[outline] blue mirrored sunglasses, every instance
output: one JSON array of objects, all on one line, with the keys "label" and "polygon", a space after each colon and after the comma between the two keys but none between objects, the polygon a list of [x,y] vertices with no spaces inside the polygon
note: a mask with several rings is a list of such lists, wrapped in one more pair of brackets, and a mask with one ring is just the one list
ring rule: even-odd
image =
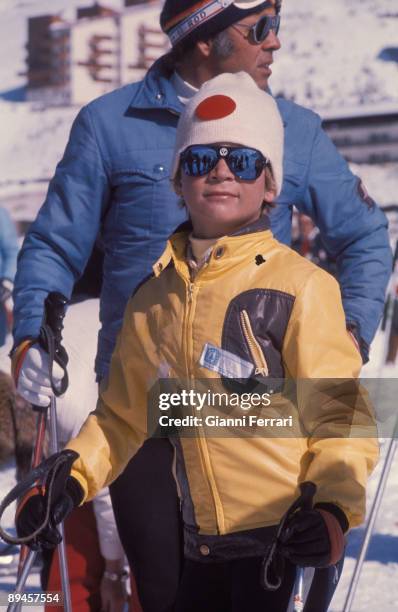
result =
[{"label": "blue mirrored sunglasses", "polygon": [[188,176],[195,177],[204,176],[214,169],[220,159],[224,159],[231,172],[239,179],[245,181],[249,181],[257,179],[265,167],[270,165],[269,160],[264,157],[261,152],[256,149],[247,147],[235,147],[203,145],[192,145],[183,151],[180,156],[180,160],[182,171]]},{"label": "blue mirrored sunglasses", "polygon": [[277,35],[279,31],[280,25],[280,15],[268,16],[270,15],[265,15],[260,18],[254,25],[249,25],[237,22],[231,27],[243,27],[249,30],[248,35],[254,43],[258,44],[264,41],[268,35],[271,30]]}]

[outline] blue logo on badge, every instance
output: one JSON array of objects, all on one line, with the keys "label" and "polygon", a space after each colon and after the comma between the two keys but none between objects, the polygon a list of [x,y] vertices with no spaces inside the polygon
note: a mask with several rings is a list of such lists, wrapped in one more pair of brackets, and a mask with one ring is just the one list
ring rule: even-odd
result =
[{"label": "blue logo on badge", "polygon": [[206,353],[205,358],[205,362],[206,362],[210,365],[215,365],[219,360],[220,355],[218,350],[216,348],[212,347],[208,347]]}]

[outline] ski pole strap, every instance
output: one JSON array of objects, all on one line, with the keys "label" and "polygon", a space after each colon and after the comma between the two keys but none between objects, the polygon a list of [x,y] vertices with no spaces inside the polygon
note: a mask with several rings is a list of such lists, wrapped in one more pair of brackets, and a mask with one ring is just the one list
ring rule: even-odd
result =
[{"label": "ski pole strap", "polygon": [[18,381],[20,370],[27,352],[30,348],[36,341],[36,339],[28,338],[22,341],[10,354],[11,360],[11,374],[13,379],[16,387],[18,385]]},{"label": "ski pole strap", "polygon": [[283,569],[285,568],[280,568],[280,572],[275,568],[275,564],[278,542],[277,536],[269,548],[266,555],[263,559],[262,566],[262,580],[263,588],[269,591],[274,591],[279,589],[282,583],[283,577]]},{"label": "ski pole strap", "polygon": [[24,496],[31,490],[35,488],[42,488],[45,492],[44,496],[46,505],[45,514],[42,524],[33,532],[27,536],[21,537],[16,537],[9,535],[0,525],[0,537],[9,544],[25,544],[30,542],[36,538],[48,525],[50,518],[51,507],[59,495],[54,486],[55,479],[65,464],[70,464],[71,458],[69,454],[74,452],[70,450],[68,455],[64,450],[59,453],[54,454],[35,468],[9,492],[0,504],[0,522],[7,507],[19,498]]},{"label": "ski pole strap", "polygon": [[[68,356],[65,349],[62,345],[62,340],[63,320],[65,316],[65,312],[68,301],[67,298],[58,292],[50,292],[47,297],[44,306],[44,317],[39,336],[39,345],[49,353],[49,375],[51,383],[51,387],[54,394],[57,397],[65,393],[69,383],[67,370]],[[52,369],[55,360],[63,370],[64,375],[58,388],[54,383]]]},{"label": "ski pole strap", "polygon": [[279,524],[277,533],[273,541],[269,547],[263,560],[262,567],[262,582],[263,586],[266,590],[273,591],[278,590],[282,583],[284,575],[284,563],[280,553],[280,548],[281,544],[280,539],[282,533],[285,528],[286,523],[297,510],[302,509],[311,509],[313,504],[313,498],[316,492],[317,486],[313,483],[308,481],[300,484],[301,494],[292,504],[282,518]]}]

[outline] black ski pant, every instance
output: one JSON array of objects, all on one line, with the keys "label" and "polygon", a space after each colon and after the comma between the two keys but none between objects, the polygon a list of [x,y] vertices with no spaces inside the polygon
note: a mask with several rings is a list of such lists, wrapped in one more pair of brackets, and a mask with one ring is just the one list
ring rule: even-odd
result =
[{"label": "black ski pant", "polygon": [[[286,562],[284,578],[280,588],[275,591],[265,591],[260,583],[261,568],[263,559],[259,557],[216,563],[203,563],[186,559],[176,603],[175,612],[240,612],[244,611],[257,612],[286,612],[292,593],[297,569],[295,565]],[[316,570],[304,608],[304,612],[326,612],[328,608],[337,584],[336,577],[340,575],[342,567],[341,561],[336,573],[335,567]]]},{"label": "black ski pant", "polygon": [[334,566],[315,570],[314,576],[311,585],[306,601],[304,612],[326,612],[329,608],[332,599],[343,570],[344,561],[344,557]]},{"label": "black ski pant", "polygon": [[[144,612],[173,612],[181,579],[177,612],[193,612],[197,609],[203,612],[211,612],[211,608],[182,608],[182,603],[189,594],[189,585],[193,585],[196,574],[192,570],[192,564],[201,566],[201,571],[210,576],[209,585],[203,580],[198,587],[198,591],[212,589],[218,578],[218,572],[224,576],[222,582],[228,584],[226,569],[222,570],[223,564],[204,564],[183,560],[183,549],[182,526],[176,487],[172,472],[173,448],[167,439],[149,439],[130,462],[123,473],[110,487],[112,501],[120,537],[130,564],[135,574],[138,592]],[[334,567],[316,570],[308,597],[305,612],[326,612],[338,583],[343,565],[342,560],[338,565],[338,573]],[[259,569],[253,568],[254,575],[253,582],[253,597],[261,599],[268,593],[257,590]],[[285,591],[291,591],[289,585],[294,576],[294,571],[290,568],[285,578]],[[251,563],[259,563],[256,559],[238,561],[249,568]],[[275,596],[283,603],[285,594],[277,591]],[[272,612],[278,612],[278,608],[269,607]],[[240,610],[256,610],[245,606]],[[214,608],[215,612],[222,612],[223,608]]]},{"label": "black ski pant", "polygon": [[173,612],[182,569],[183,555],[182,524],[180,516],[179,505],[175,481],[172,472],[173,450],[171,443],[166,439],[148,439],[117,480],[110,486],[110,490],[118,531],[130,565],[134,572],[138,593],[144,612]]},{"label": "black ski pant", "polygon": [[262,558],[255,557],[224,562],[210,563],[203,563],[189,560],[185,561],[175,612],[267,612],[286,612],[295,580],[296,567],[288,563],[285,572],[284,579],[280,588],[275,591],[265,591],[260,584],[260,577]]}]

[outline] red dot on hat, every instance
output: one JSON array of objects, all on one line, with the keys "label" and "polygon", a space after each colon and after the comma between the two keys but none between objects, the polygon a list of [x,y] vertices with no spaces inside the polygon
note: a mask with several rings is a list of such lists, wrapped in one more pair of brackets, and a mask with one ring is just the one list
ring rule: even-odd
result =
[{"label": "red dot on hat", "polygon": [[196,109],[195,113],[198,118],[202,120],[214,120],[223,118],[233,113],[236,108],[236,104],[234,100],[228,96],[222,95],[213,95],[203,100]]}]

